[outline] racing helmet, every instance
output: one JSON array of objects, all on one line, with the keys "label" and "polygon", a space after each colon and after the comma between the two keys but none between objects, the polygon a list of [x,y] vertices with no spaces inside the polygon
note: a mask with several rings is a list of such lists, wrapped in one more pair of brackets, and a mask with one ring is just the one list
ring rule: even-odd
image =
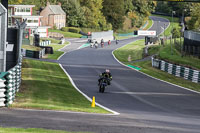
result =
[{"label": "racing helmet", "polygon": [[106,72],[109,73],[111,71],[108,69],[106,69]]}]

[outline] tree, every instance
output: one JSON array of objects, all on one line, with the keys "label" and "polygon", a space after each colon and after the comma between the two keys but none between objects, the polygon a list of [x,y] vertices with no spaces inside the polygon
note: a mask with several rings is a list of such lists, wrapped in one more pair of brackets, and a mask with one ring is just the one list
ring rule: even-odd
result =
[{"label": "tree", "polygon": [[107,22],[101,11],[103,7],[102,4],[103,1],[101,0],[80,0],[81,6],[83,7],[84,15],[86,19],[87,27],[91,28],[95,28],[99,29],[106,30],[110,29],[110,25],[108,24],[107,23]]},{"label": "tree", "polygon": [[11,4],[18,4],[22,3],[22,0],[8,0],[8,3]]},{"label": "tree", "polygon": [[180,38],[181,37],[181,33],[180,28],[175,27],[174,29],[173,27],[172,34],[172,38]]},{"label": "tree", "polygon": [[114,30],[119,29],[123,27],[124,18],[125,14],[124,5],[124,0],[104,0],[103,5],[103,10],[102,8],[103,13],[106,18],[107,21],[112,24]]},{"label": "tree", "polygon": [[127,14],[129,12],[133,11],[134,7],[132,1],[133,0],[124,0],[124,6],[125,14]]},{"label": "tree", "polygon": [[156,3],[157,2],[154,2],[146,0],[132,0],[132,6],[130,6],[131,8],[127,14],[128,16],[132,21],[132,25],[133,27],[137,27],[137,28],[141,27],[148,18],[150,15],[152,11],[154,11]]},{"label": "tree", "polygon": [[188,23],[187,25],[190,30],[196,30],[200,31],[200,13],[199,15],[200,9],[200,3],[194,3],[196,4],[192,4],[193,9],[192,7],[191,12],[191,18]]},{"label": "tree", "polygon": [[62,7],[65,12],[66,12],[67,18],[66,16],[67,21],[67,25],[69,26],[78,27],[85,27],[86,24],[84,15],[83,10],[84,9],[80,6],[80,2],[77,0],[60,0],[61,4],[62,2]]}]

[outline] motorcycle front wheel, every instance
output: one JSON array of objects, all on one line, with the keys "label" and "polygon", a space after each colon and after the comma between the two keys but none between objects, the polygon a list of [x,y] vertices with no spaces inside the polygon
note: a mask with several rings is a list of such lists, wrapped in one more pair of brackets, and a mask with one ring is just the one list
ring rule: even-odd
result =
[{"label": "motorcycle front wheel", "polygon": [[105,89],[105,86],[104,85],[100,85],[99,90],[100,93],[104,93]]}]

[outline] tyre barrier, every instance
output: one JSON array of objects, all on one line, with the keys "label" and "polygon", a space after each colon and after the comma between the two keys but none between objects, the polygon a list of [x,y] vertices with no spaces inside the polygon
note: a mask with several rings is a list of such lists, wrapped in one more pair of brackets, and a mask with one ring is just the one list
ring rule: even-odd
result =
[{"label": "tyre barrier", "polygon": [[170,63],[162,60],[156,59],[153,57],[152,58],[152,67],[154,67],[166,72],[168,72],[168,73],[178,77],[182,77],[183,78],[191,81],[195,83],[200,83],[200,71],[189,68],[186,67],[173,64]]},{"label": "tyre barrier", "polygon": [[21,76],[22,60],[22,55],[21,58],[18,64],[8,71],[6,72],[1,72],[0,75],[0,107],[7,106],[11,105],[15,99],[16,92],[20,91],[19,90],[19,88],[21,84]]},{"label": "tyre barrier", "polygon": [[22,54],[24,57],[35,58],[39,59],[45,56],[45,48],[42,47],[42,50],[38,51],[27,50],[23,48],[22,49]]}]

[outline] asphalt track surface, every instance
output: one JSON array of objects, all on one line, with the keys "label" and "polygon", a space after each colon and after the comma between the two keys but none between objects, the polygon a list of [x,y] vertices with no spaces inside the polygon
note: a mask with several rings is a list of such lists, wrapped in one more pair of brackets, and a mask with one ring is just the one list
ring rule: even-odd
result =
[{"label": "asphalt track surface", "polygon": [[[0,114],[0,126],[7,127],[36,128],[57,129],[71,131],[82,131],[102,133],[200,133],[200,96],[199,94],[149,77],[141,73],[126,67],[118,63],[114,58],[112,54],[112,51],[126,44],[142,38],[143,37],[136,37],[122,41],[121,40],[117,46],[113,41],[110,47],[106,45],[104,48],[85,48],[78,50],[75,49],[79,46],[77,43],[73,42],[70,47],[74,46],[72,50],[67,51],[67,46],[66,49],[67,53],[58,61],[70,75],[76,85],[80,90],[91,98],[95,95],[96,102],[115,111],[120,113],[120,115],[105,115],[81,113],[47,111],[25,110],[1,109]],[[111,71],[113,78],[111,85],[106,88],[105,93],[99,93],[97,83],[98,75],[107,68]],[[156,29],[165,24],[167,24],[166,20],[152,16],[152,20],[160,22],[155,22],[151,29]],[[157,32],[162,32],[161,28]]]}]

